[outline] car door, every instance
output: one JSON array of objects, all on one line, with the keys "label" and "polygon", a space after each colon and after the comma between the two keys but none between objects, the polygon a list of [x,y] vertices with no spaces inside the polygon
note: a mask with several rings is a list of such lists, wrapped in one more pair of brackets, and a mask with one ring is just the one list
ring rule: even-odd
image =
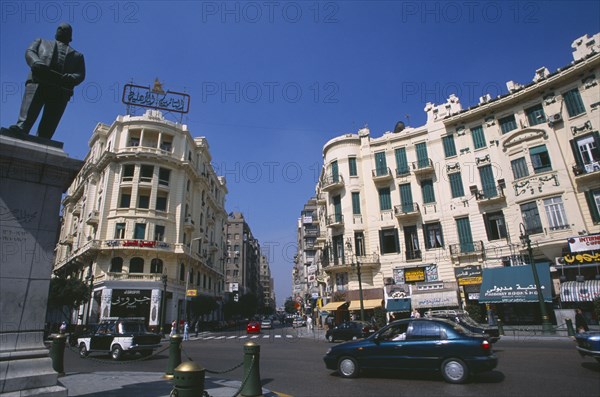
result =
[{"label": "car door", "polygon": [[348,340],[352,338],[348,336],[350,331],[350,323],[348,322],[344,322],[338,326],[337,329],[334,330],[336,339]]},{"label": "car door", "polygon": [[443,357],[448,346],[448,341],[445,330],[438,322],[426,320],[412,320],[409,329],[406,342],[403,347],[403,361],[402,359],[403,368],[410,368],[418,370],[433,370],[438,368],[442,356]]},{"label": "car door", "polygon": [[409,364],[405,363],[407,356],[407,352],[406,348],[409,341],[407,340],[408,330],[410,326],[410,322],[404,322],[391,325],[383,329],[374,336],[369,339],[370,343],[364,347],[361,357],[361,365],[365,368],[372,368],[391,369],[406,368]]}]

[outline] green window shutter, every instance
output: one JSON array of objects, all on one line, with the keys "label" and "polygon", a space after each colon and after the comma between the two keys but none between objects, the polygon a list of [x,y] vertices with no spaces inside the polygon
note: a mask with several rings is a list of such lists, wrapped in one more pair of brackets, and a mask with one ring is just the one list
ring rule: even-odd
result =
[{"label": "green window shutter", "polygon": [[464,196],[464,191],[462,183],[461,173],[459,172],[455,172],[457,173],[453,173],[449,174],[449,179],[451,190],[452,196],[453,198],[460,197]]},{"label": "green window shutter", "polygon": [[422,142],[424,143],[419,143],[415,145],[417,156],[418,169],[419,168],[424,168],[428,166],[429,166],[429,161],[426,143]]},{"label": "green window shutter", "polygon": [[352,202],[353,214],[358,215],[361,213],[360,208],[360,193],[358,192],[352,192]]},{"label": "green window shutter", "polygon": [[454,135],[452,134],[445,136],[442,139],[445,156],[445,157],[449,157],[456,156],[456,148],[455,146]]},{"label": "green window shutter", "polygon": [[399,148],[395,150],[395,154],[397,170],[397,175],[404,175],[409,173],[409,169],[406,154],[406,149],[404,148]]},{"label": "green window shutter", "polygon": [[599,203],[596,199],[596,195],[600,196],[600,191],[596,190],[597,191],[589,191],[585,192],[585,197],[594,223],[600,223],[600,216]]},{"label": "green window shutter", "polygon": [[423,198],[423,202],[426,203],[431,203],[435,202],[435,196],[433,186],[433,182],[430,178],[426,180],[422,180],[421,183],[422,192]]},{"label": "green window shutter", "polygon": [[564,94],[563,95],[569,117],[573,117],[580,114],[585,113],[585,108],[580,94],[577,88],[569,91]]},{"label": "green window shutter", "polygon": [[476,149],[486,147],[486,144],[484,132],[482,126],[477,126],[479,127],[472,128],[471,131],[474,147]]},{"label": "green window shutter", "polygon": [[380,210],[383,211],[392,209],[391,208],[391,204],[390,189],[388,188],[382,188],[378,190],[380,191],[379,192]]},{"label": "green window shutter", "polygon": [[335,182],[339,182],[339,174],[338,163],[339,162],[335,161],[331,163],[331,169],[332,181]]},{"label": "green window shutter", "polygon": [[495,181],[491,165],[487,165],[479,168],[480,179],[481,179],[483,193],[486,198],[496,197],[497,195],[496,181]]},{"label": "green window shutter", "polygon": [[410,182],[406,184],[399,185],[400,197],[402,209],[403,212],[412,212],[413,208],[413,201]]},{"label": "green window shutter", "polygon": [[459,239],[460,247],[460,251],[464,253],[467,252],[473,252],[474,250],[473,238],[472,237],[469,219],[468,216],[464,218],[460,218],[456,219],[457,228]]},{"label": "green window shutter", "polygon": [[349,164],[349,175],[352,176],[357,176],[357,169],[356,158],[354,157],[350,157],[348,158]]},{"label": "green window shutter", "polygon": [[377,152],[379,153],[375,153],[376,173],[377,176],[386,175],[387,173],[387,164],[385,154],[385,152]]}]

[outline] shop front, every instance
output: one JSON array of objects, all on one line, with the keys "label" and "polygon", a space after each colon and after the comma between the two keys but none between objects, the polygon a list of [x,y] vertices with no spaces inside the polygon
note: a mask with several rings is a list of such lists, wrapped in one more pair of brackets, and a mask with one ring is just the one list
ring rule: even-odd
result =
[{"label": "shop front", "polygon": [[417,309],[422,313],[430,309],[455,309],[459,308],[458,286],[456,282],[431,282],[417,283],[411,287],[411,305],[413,309]]}]

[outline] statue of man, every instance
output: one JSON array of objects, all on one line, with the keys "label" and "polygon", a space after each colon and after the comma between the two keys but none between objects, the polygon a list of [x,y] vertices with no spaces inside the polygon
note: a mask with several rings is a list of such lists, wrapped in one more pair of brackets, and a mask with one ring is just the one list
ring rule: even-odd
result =
[{"label": "statue of man", "polygon": [[28,134],[43,108],[43,113],[38,128],[37,136],[51,139],[57,127],[69,100],[73,94],[73,89],[85,79],[85,65],[83,55],[69,46],[72,39],[72,28],[68,23],[63,23],[58,26],[54,40],[37,39],[30,45],[25,54],[26,61],[32,70],[27,79],[19,116],[17,123],[9,128],[10,131]]}]

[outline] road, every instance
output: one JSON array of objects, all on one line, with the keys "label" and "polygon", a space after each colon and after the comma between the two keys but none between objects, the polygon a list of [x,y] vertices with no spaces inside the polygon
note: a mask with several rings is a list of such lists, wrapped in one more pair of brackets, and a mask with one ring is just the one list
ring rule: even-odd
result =
[{"label": "road", "polygon": [[[331,344],[320,337],[298,337],[297,331],[290,328],[277,328],[263,333],[252,339],[241,331],[235,331],[201,334],[202,338],[183,342],[182,361],[192,360],[208,370],[206,376],[239,380],[243,379],[243,368],[238,368],[230,372],[215,374],[235,367],[243,361],[243,345],[250,340],[260,345],[260,372],[263,386],[271,390],[295,396],[509,396],[600,396],[600,364],[589,358],[581,358],[575,349],[574,342],[567,338],[554,338],[542,341],[529,338],[518,340],[504,338],[493,346],[499,359],[499,364],[495,371],[478,375],[468,384],[460,385],[447,384],[437,374],[405,373],[388,372],[363,374],[357,379],[342,379],[334,372],[325,369],[322,357]],[[65,372],[112,371],[165,371],[167,365],[168,349],[146,360],[138,360],[134,357],[118,363],[112,361],[106,356],[99,355],[86,359],[80,359],[74,350],[65,351]]]}]

